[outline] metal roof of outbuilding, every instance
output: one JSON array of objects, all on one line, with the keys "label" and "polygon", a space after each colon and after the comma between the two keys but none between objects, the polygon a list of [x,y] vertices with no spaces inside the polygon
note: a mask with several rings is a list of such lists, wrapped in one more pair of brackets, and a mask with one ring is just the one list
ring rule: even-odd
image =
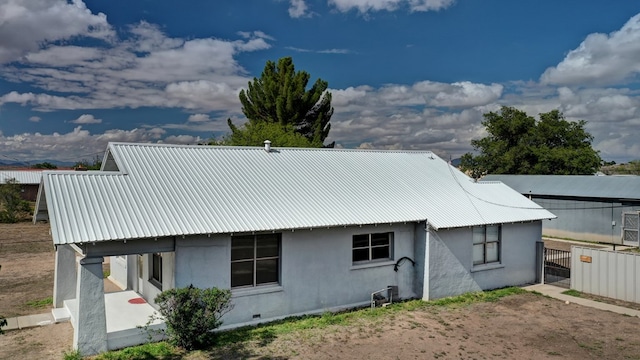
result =
[{"label": "metal roof of outbuilding", "polygon": [[427,220],[435,229],[547,219],[555,216],[500,182],[475,182],[431,152],[284,148],[273,148],[270,152],[258,147],[224,147],[110,143],[103,168],[118,171],[76,172],[46,171],[43,176],[44,194],[40,201],[46,200],[54,244],[197,234],[250,232],[422,221]]},{"label": "metal roof of outbuilding", "polygon": [[553,196],[576,197],[612,199],[618,200],[623,199],[640,200],[640,176],[604,176],[582,175],[489,175],[482,179],[487,180],[501,181],[519,192],[525,194]]},{"label": "metal roof of outbuilding", "polygon": [[7,180],[11,179],[15,179],[18,183],[23,184],[30,184],[28,185],[40,184],[42,175],[42,170],[0,170],[0,184],[4,184]]}]

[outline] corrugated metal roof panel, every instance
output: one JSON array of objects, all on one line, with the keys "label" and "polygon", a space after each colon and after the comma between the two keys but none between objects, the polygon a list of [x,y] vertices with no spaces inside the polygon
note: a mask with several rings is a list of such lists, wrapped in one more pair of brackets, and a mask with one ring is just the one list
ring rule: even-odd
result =
[{"label": "corrugated metal roof panel", "polygon": [[427,220],[436,228],[443,228],[546,219],[553,215],[501,183],[475,183],[465,175],[430,152],[382,151],[327,149],[273,148],[270,153],[261,148],[192,146],[112,143],[109,148],[120,169],[127,172],[45,172],[44,182],[48,203],[54,241],[59,244],[135,238],[214,233],[230,233],[420,221]]},{"label": "corrugated metal roof panel", "polygon": [[0,173],[0,184],[6,183],[7,180],[11,179],[15,179],[21,184],[40,184],[41,179],[42,175],[42,170],[2,170]]},{"label": "corrugated metal roof panel", "polygon": [[500,181],[511,187],[522,194],[557,196],[582,197],[612,199],[640,199],[640,176],[601,176],[579,175],[489,175],[482,179]]}]

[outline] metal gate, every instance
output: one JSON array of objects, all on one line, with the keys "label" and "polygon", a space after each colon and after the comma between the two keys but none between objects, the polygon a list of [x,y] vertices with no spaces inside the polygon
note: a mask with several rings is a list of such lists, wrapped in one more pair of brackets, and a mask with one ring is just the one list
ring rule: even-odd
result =
[{"label": "metal gate", "polygon": [[570,288],[571,251],[568,251],[546,248],[545,247],[544,252],[545,265],[544,270],[544,283],[563,287]]},{"label": "metal gate", "polygon": [[624,245],[631,246],[639,246],[640,218],[640,212],[626,212],[622,214],[622,240]]}]

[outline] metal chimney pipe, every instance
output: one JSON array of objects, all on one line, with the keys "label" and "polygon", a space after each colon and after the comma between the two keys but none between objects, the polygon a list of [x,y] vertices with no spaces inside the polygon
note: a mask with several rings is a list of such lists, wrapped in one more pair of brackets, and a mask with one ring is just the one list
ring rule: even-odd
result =
[{"label": "metal chimney pipe", "polygon": [[267,140],[264,141],[265,150],[266,152],[270,152],[271,146],[271,141]]}]

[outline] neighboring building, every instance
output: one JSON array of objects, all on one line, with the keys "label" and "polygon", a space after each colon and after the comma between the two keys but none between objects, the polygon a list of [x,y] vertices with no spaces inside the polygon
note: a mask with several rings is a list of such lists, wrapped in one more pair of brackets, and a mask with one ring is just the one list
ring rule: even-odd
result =
[{"label": "neighboring building", "polygon": [[29,201],[36,201],[38,190],[41,180],[42,174],[42,170],[0,170],[0,186],[11,179],[15,179],[20,185],[22,199]]},{"label": "neighboring building", "polygon": [[[150,303],[161,290],[190,285],[231,289],[234,309],[223,317],[225,327],[241,326],[284,317],[367,305],[374,291],[397,285],[400,298],[432,299],[536,281],[536,242],[541,240],[542,221],[555,216],[500,182],[477,183],[430,152],[323,149],[192,146],[110,143],[100,172],[45,172],[36,215],[48,215],[56,251],[54,304],[57,309],[74,302],[74,344],[85,355],[114,348],[104,327],[105,307],[101,290],[103,256],[111,256],[111,277],[125,288],[134,290]],[[76,254],[83,255],[76,270]]]},{"label": "neighboring building", "polygon": [[[640,176],[602,176],[550,175],[489,175],[482,179],[501,181],[545,208],[557,215],[557,219],[543,222],[543,234],[547,236],[607,243],[621,243],[621,237],[623,225],[622,219],[623,213],[637,213],[640,209]],[[636,241],[627,245],[638,245],[636,236]]]}]

